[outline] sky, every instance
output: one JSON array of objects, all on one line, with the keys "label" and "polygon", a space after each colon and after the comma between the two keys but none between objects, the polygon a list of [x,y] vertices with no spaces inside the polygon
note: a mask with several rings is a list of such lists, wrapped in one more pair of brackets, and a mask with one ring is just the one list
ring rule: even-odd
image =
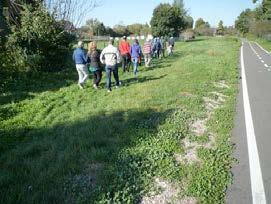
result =
[{"label": "sky", "polygon": [[[151,19],[153,10],[155,7],[161,3],[172,3],[172,0],[136,0],[132,1],[122,0],[101,0],[101,5],[88,13],[85,19],[96,18],[107,26],[111,27],[117,24],[121,23],[125,25],[136,23],[149,23]],[[234,25],[234,22],[241,12],[247,8],[253,8],[256,6],[252,2],[252,0],[188,0],[184,0],[185,7],[189,14],[193,17],[194,21],[201,17],[206,21],[208,21],[212,27],[216,27],[219,21],[223,19],[224,25],[229,26]]]}]

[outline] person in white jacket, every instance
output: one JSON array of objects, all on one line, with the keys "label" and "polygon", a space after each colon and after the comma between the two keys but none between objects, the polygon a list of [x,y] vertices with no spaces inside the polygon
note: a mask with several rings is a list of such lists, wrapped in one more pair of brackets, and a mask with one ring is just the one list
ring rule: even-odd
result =
[{"label": "person in white jacket", "polygon": [[108,46],[103,49],[101,55],[100,54],[100,59],[101,63],[105,64],[106,76],[106,83],[108,92],[110,92],[112,91],[111,86],[111,73],[113,72],[114,77],[116,82],[116,88],[119,88],[120,83],[119,78],[118,72],[118,68],[117,64],[120,63],[121,60],[119,50],[115,47],[113,46],[114,42],[113,39],[111,39],[108,44]]}]

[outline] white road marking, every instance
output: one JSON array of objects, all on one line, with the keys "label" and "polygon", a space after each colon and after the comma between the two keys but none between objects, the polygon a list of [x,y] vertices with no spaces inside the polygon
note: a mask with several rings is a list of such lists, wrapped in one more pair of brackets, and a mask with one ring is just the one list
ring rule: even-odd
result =
[{"label": "white road marking", "polygon": [[270,67],[266,64],[263,65],[267,68]]},{"label": "white road marking", "polygon": [[268,69],[268,71],[271,71],[271,69]]},{"label": "white road marking", "polygon": [[242,45],[241,52],[241,57],[242,81],[243,92],[244,108],[245,117],[246,129],[247,141],[249,157],[250,174],[251,184],[252,196],[253,200],[253,204],[266,204],[266,200],[265,193],[262,176],[261,168],[259,158],[258,151],[255,134],[253,122],[251,111],[251,107],[250,105],[247,85],[245,69],[244,58],[244,48]]},{"label": "white road marking", "polygon": [[269,52],[256,42],[253,43],[257,44],[258,47],[268,54],[271,54],[271,52]]},{"label": "white road marking", "polygon": [[262,63],[265,63],[256,51],[253,47],[249,41],[249,45],[253,52],[258,56]]}]

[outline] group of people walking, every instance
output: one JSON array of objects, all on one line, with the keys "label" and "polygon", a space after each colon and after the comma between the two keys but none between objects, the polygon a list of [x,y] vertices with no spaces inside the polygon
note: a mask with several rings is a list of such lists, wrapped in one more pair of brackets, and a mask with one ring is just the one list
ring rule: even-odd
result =
[{"label": "group of people walking", "polygon": [[97,50],[97,45],[95,42],[91,42],[88,47],[88,51],[86,55],[83,49],[84,45],[82,41],[78,41],[78,47],[74,50],[73,57],[79,77],[79,80],[78,84],[81,89],[83,89],[90,72],[93,73],[93,88],[98,89],[100,83],[102,78],[102,70],[103,65],[105,66],[106,78],[106,83],[107,91],[110,92],[112,91],[112,86],[111,77],[113,73],[116,84],[116,88],[120,88],[119,87],[121,83],[119,79],[118,68],[118,63],[122,62],[122,68],[123,72],[129,72],[130,65],[133,64],[133,73],[135,77],[137,77],[138,69],[142,56],[144,56],[145,66],[150,68],[151,64],[152,57],[160,58],[161,54],[165,57],[165,48],[167,48],[168,55],[171,55],[174,45],[174,39],[170,38],[167,42],[162,38],[147,39],[143,46],[143,50],[141,47],[137,39],[136,38],[131,46],[128,41],[125,35],[119,44],[118,48],[114,46],[114,40],[110,39],[107,46],[101,51]]}]

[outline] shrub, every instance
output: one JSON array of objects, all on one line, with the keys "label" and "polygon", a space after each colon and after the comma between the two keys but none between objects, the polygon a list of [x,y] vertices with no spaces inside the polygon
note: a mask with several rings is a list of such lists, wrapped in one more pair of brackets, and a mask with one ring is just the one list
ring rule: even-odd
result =
[{"label": "shrub", "polygon": [[195,31],[194,33],[193,29],[188,29],[182,33],[181,36],[183,37],[184,41],[188,41],[194,39],[195,37]]},{"label": "shrub", "polygon": [[202,36],[214,36],[215,30],[216,29],[212,28],[203,26],[195,30],[197,34],[197,35]]},{"label": "shrub", "polygon": [[63,25],[55,20],[54,16],[50,15],[43,6],[36,7],[34,8],[30,6],[24,6],[24,7],[21,13],[21,24],[20,28],[13,28],[13,33],[9,35],[6,47],[8,56],[6,56],[7,61],[6,64],[6,69],[10,62],[15,65],[14,69],[18,71],[57,71],[63,69],[65,67],[69,53],[70,43],[74,40],[73,36],[64,29]]}]

